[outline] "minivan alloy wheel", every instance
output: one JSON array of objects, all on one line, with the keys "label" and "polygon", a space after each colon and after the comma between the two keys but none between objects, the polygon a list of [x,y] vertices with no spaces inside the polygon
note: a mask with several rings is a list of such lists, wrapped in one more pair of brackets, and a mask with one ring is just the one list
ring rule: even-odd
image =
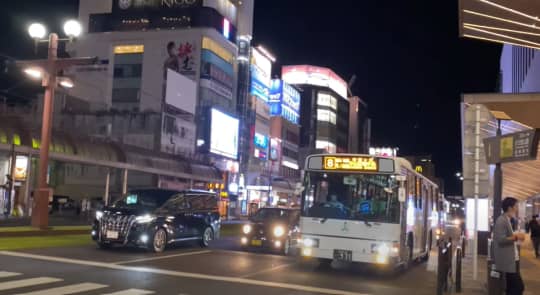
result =
[{"label": "minivan alloy wheel", "polygon": [[153,248],[154,252],[163,252],[165,248],[167,240],[167,236],[165,230],[161,228],[159,229],[158,229],[154,235],[153,244]]},{"label": "minivan alloy wheel", "polygon": [[203,233],[201,244],[202,247],[208,247],[211,240],[213,240],[213,231],[211,227],[206,227]]}]

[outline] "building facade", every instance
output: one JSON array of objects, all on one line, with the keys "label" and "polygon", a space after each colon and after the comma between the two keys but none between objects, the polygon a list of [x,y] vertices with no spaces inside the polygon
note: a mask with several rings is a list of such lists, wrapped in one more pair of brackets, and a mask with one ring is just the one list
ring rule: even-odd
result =
[{"label": "building facade", "polygon": [[357,97],[349,97],[349,93],[347,83],[330,69],[326,68],[307,65],[283,66],[282,71],[282,77],[283,81],[298,88],[301,94],[300,123],[300,148],[304,150],[323,150],[330,153],[367,153],[369,145],[369,120],[367,116],[367,105]]},{"label": "building facade", "polygon": [[[238,113],[239,95],[238,90],[237,35],[250,36],[252,31],[253,13],[253,1],[205,0],[163,1],[130,1],[108,0],[102,1],[80,0],[79,17],[86,32],[66,49],[71,56],[98,56],[98,65],[74,67],[66,74],[73,78],[75,86],[64,94],[65,101],[76,102],[66,116],[58,116],[55,125],[156,153],[190,159],[218,168],[223,173],[221,181],[208,184],[207,189],[218,190],[226,202],[225,206],[229,206],[229,194],[238,195],[238,160],[240,156],[240,120]],[[178,187],[173,179],[162,177],[152,184],[164,187]],[[269,123],[266,133],[269,134]]]},{"label": "building facade", "polygon": [[530,48],[511,45],[504,45],[503,48],[500,60],[500,73],[501,93],[531,93],[540,92],[540,55],[538,50]]}]

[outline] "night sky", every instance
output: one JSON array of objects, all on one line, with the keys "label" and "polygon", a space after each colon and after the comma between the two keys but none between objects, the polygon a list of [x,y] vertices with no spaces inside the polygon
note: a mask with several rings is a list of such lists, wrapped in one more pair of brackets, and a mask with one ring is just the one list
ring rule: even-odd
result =
[{"label": "night sky", "polygon": [[[329,67],[348,81],[354,73],[357,77],[353,92],[367,102],[372,123],[372,144],[400,147],[400,155],[432,154],[440,177],[445,177],[448,194],[458,193],[458,182],[453,174],[461,168],[460,118],[459,105],[461,92],[497,92],[500,45],[462,39],[458,37],[457,1],[433,1],[425,0],[409,1],[387,0],[367,1],[337,0],[333,1],[311,0],[256,0],[254,36],[254,45],[262,44],[275,54],[278,60],[274,74],[279,74],[278,66],[290,64],[310,64]],[[26,25],[34,19],[46,23],[48,27],[60,32],[63,20],[69,17],[77,17],[77,0],[21,0],[4,3],[0,15],[0,25],[2,33],[0,41],[0,54],[20,58],[32,57],[33,46],[26,34]],[[10,87],[14,81],[8,80],[2,73],[0,83],[2,89]],[[24,86],[12,91],[23,93]]]}]

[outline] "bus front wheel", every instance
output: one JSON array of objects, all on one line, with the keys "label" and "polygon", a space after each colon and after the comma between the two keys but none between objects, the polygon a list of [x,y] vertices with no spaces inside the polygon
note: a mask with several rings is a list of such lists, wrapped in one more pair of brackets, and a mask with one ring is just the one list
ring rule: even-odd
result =
[{"label": "bus front wheel", "polygon": [[322,268],[326,268],[324,269],[331,268],[331,265],[333,260],[331,259],[320,258],[318,259],[319,263],[319,267]]}]

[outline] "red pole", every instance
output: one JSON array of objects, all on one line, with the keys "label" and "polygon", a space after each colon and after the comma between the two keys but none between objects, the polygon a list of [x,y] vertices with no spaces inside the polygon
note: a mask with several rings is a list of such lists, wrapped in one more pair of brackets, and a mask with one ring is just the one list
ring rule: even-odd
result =
[{"label": "red pole", "polygon": [[32,226],[44,229],[48,227],[48,211],[49,197],[52,193],[49,188],[47,183],[47,179],[49,159],[49,149],[51,138],[52,122],[54,102],[54,95],[56,84],[57,75],[56,66],[58,43],[58,36],[53,33],[49,35],[48,60],[48,65],[43,80],[43,84],[45,88],[43,107],[42,127],[41,134],[40,154],[38,184],[38,191],[35,195],[34,208],[32,216]]}]

